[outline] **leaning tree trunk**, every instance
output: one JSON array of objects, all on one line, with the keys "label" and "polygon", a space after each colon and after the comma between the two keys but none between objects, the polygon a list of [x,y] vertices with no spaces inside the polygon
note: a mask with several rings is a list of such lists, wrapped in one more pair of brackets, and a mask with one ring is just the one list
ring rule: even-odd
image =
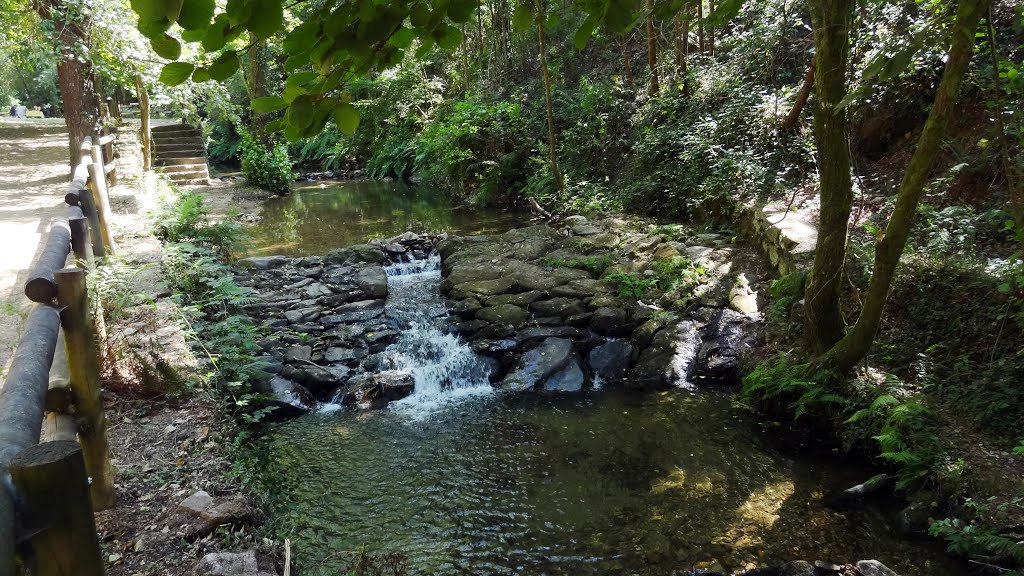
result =
[{"label": "leaning tree trunk", "polygon": [[646,24],[649,74],[648,93],[650,97],[656,96],[659,91],[659,81],[657,69],[657,39],[654,22],[654,0],[646,0],[646,6],[648,13]]},{"label": "leaning tree trunk", "polygon": [[57,72],[58,85],[63,107],[65,121],[69,134],[69,164],[71,174],[81,158],[80,146],[84,138],[92,133],[98,119],[99,102],[94,84],[94,72],[91,57],[89,53],[91,18],[75,4],[68,4],[61,0],[33,0],[32,6],[42,20],[55,21],[58,32],[55,40],[58,53]]},{"label": "leaning tree trunk", "polygon": [[847,125],[846,108],[835,109],[847,93],[846,72],[849,50],[849,24],[855,0],[811,0],[810,5],[814,34],[816,73],[815,77],[816,99],[814,114],[814,133],[818,154],[818,167],[820,186],[820,206],[817,244],[812,268],[806,285],[805,302],[804,336],[812,354],[823,354],[844,336],[845,326],[840,304],[847,240],[848,222],[852,205],[852,187],[850,150],[846,135]]},{"label": "leaning tree trunk", "polygon": [[813,59],[805,75],[803,82],[792,107],[780,125],[781,131],[789,131],[796,127],[806,103],[814,86],[815,70],[815,64]]},{"label": "leaning tree trunk", "polygon": [[922,192],[929,178],[948,127],[954,116],[956,98],[972,57],[976,32],[991,0],[961,0],[958,7],[945,69],[927,120],[907,169],[901,182],[893,212],[883,235],[876,245],[874,268],[862,311],[851,331],[814,364],[817,368],[846,373],[868,354],[879,326],[894,274],[910,232]]},{"label": "leaning tree trunk", "polygon": [[[557,190],[561,191],[563,187],[562,176],[558,167],[557,157],[556,138],[551,91],[551,82],[547,63],[545,37],[545,20],[543,16],[538,16],[537,23],[540,58],[545,90],[545,98],[549,143],[549,158],[552,177]],[[538,10],[538,14],[542,15],[546,12],[541,1],[541,10]]]}]

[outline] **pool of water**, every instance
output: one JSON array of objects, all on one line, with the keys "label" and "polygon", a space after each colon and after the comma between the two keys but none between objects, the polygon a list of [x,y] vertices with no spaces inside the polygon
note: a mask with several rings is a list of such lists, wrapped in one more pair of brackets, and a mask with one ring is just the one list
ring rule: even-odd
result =
[{"label": "pool of water", "polygon": [[313,184],[296,188],[291,195],[268,200],[263,205],[261,222],[247,229],[252,238],[248,255],[263,255],[278,254],[295,256],[323,254],[332,249],[359,243],[372,239],[393,237],[408,230],[420,232],[447,232],[455,234],[480,234],[502,232],[521,225],[528,220],[528,214],[500,208],[474,209],[453,202],[447,194],[431,188],[394,181],[380,181],[364,180]]},{"label": "pool of water", "polygon": [[722,396],[681,391],[645,395],[627,394],[608,390],[584,398],[478,397],[451,404],[426,416],[400,409],[371,413],[338,412],[312,415],[280,426],[270,441],[271,472],[277,483],[275,522],[280,538],[291,538],[301,574],[339,574],[350,558],[348,553],[365,545],[373,553],[399,552],[407,556],[412,574],[526,574],[659,575],[721,562],[728,570],[780,562],[796,558],[853,560],[876,557],[905,576],[955,574],[937,550],[899,540],[883,514],[874,508],[842,514],[825,508],[820,501],[825,492],[863,480],[867,471],[829,461],[795,461],[771,449],[761,428]]},{"label": "pool of water", "polygon": [[[359,412],[330,405],[319,412],[276,426],[265,440],[267,477],[273,479],[271,524],[279,539],[290,539],[299,575],[344,575],[356,550],[404,556],[413,575],[666,575],[717,564],[732,571],[802,559],[845,562],[876,557],[905,576],[949,576],[962,573],[936,546],[903,540],[896,535],[888,511],[872,508],[838,513],[822,505],[825,494],[862,482],[874,473],[860,464],[837,459],[793,458],[774,449],[775,433],[721,394],[682,390],[642,394],[607,388],[572,397],[499,394],[487,385],[487,369],[464,344],[443,329],[447,321],[436,258],[388,268],[390,294],[384,316],[401,335],[386,351],[385,367],[413,373],[417,386],[412,396],[383,411]],[[442,195],[394,183],[355,182],[308,189],[266,204],[263,223],[255,229],[256,253],[313,254],[410,229],[466,233],[504,230],[521,222],[521,215],[454,210]]]}]

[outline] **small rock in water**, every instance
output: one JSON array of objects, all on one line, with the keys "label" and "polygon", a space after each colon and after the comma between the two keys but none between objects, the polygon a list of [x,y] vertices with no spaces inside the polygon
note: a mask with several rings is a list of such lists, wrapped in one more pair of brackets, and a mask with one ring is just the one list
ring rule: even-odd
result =
[{"label": "small rock in water", "polygon": [[815,567],[803,560],[798,560],[789,562],[783,565],[781,569],[780,576],[816,576]]},{"label": "small rock in water", "polygon": [[896,572],[887,567],[878,560],[862,560],[857,563],[857,571],[862,576],[897,576]]}]

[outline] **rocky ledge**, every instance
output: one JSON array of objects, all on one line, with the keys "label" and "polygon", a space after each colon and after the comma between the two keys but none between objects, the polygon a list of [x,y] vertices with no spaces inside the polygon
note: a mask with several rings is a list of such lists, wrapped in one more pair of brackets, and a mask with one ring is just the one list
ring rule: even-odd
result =
[{"label": "rocky ledge", "polygon": [[427,258],[435,250],[441,258],[442,292],[448,299],[449,319],[438,319],[489,363],[491,382],[502,390],[574,393],[601,382],[637,389],[654,389],[685,385],[735,385],[740,375],[741,357],[753,347],[759,321],[754,276],[734,271],[734,248],[722,235],[676,232],[672,241],[627,221],[613,219],[591,222],[577,215],[557,227],[540,225],[487,236],[453,237],[406,234],[386,240],[339,249],[321,257],[288,258],[277,255],[239,260],[237,282],[252,289],[254,298],[245,311],[272,333],[259,343],[264,353],[255,389],[273,398],[276,418],[302,415],[320,402],[332,401],[362,408],[376,408],[411,394],[415,385],[410,374],[389,370],[387,349],[403,329],[402,320],[387,313],[388,284],[384,265]]},{"label": "rocky ledge", "polygon": [[591,221],[575,215],[558,228],[546,225],[513,230],[501,235],[446,238],[436,245],[442,260],[442,290],[449,299],[451,315],[458,321],[455,327],[477,353],[490,358],[492,381],[501,389],[576,392],[595,382],[615,383],[633,389],[653,389],[687,385],[731,385],[738,382],[742,356],[752,349],[760,316],[752,273],[734,273],[734,249],[721,234],[688,234],[677,228],[674,241],[620,219]]}]

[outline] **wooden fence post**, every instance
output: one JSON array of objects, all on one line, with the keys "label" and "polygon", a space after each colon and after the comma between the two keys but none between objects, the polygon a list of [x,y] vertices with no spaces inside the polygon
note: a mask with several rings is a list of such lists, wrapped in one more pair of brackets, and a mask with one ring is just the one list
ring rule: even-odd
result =
[{"label": "wooden fence post", "polygon": [[148,170],[152,169],[151,135],[150,118],[150,107],[149,96],[141,76],[142,75],[136,74],[135,81],[139,103],[139,110],[141,125],[141,142],[143,158],[143,169]]},{"label": "wooden fence post", "polygon": [[33,446],[19,453],[10,463],[11,478],[29,514],[29,520],[38,531],[31,538],[33,553],[30,563],[34,576],[103,576],[103,561],[92,510],[82,448],[73,441],[55,441]]},{"label": "wooden fence post", "polygon": [[90,238],[89,221],[87,217],[70,218],[68,222],[71,233],[71,246],[74,253],[76,261],[83,262],[91,270],[93,266],[93,256]]},{"label": "wooden fence post", "polygon": [[109,221],[110,215],[110,209],[108,191],[106,184],[106,176],[103,163],[103,154],[100,146],[94,144],[92,148],[93,163],[88,166],[90,188],[94,194],[94,206],[98,216],[100,230],[107,257],[115,254],[116,250]]},{"label": "wooden fence post", "polygon": [[114,506],[115,495],[101,394],[101,387],[97,341],[91,316],[84,269],[74,267],[60,270],[54,273],[58,288],[58,302],[63,308],[61,315],[71,385],[75,399],[76,417],[87,470],[92,478],[91,492],[93,505],[96,510],[104,510]]}]

